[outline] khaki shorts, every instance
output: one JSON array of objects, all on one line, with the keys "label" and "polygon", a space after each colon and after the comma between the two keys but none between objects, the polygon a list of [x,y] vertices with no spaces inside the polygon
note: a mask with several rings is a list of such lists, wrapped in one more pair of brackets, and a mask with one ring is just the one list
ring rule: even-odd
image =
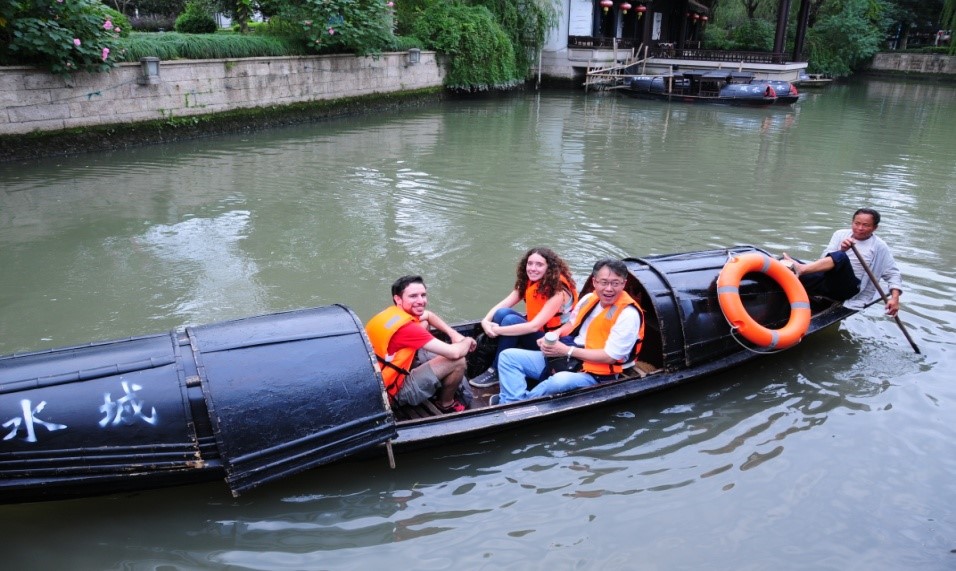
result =
[{"label": "khaki shorts", "polygon": [[400,405],[418,405],[435,395],[442,384],[427,361],[435,355],[427,351],[420,350],[416,356],[416,362],[425,361],[413,368],[405,379],[395,398],[396,403]]}]

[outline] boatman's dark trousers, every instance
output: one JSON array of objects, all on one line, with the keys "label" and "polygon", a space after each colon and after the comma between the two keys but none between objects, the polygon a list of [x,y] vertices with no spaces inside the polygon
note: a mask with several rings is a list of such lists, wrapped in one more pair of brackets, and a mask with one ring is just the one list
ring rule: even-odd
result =
[{"label": "boatman's dark trousers", "polygon": [[801,275],[799,279],[804,286],[809,296],[820,296],[839,301],[844,301],[856,295],[859,291],[860,281],[855,275],[847,253],[843,251],[837,251],[826,254],[835,262],[835,267],[827,272],[814,272]]}]

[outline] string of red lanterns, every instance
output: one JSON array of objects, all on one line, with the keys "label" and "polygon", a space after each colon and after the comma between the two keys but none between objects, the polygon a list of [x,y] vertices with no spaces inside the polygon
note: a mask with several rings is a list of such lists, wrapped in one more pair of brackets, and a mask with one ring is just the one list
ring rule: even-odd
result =
[{"label": "string of red lanterns", "polygon": [[[640,4],[634,7],[629,1],[625,0],[618,5],[622,13],[626,15],[633,8],[637,14],[637,18],[639,19],[646,13],[647,9],[646,5]],[[614,5],[614,0],[600,0],[599,4],[606,15]],[[686,16],[692,17],[692,15],[689,11]],[[707,17],[702,15],[702,17],[706,22]],[[696,14],[693,14],[694,16],[700,16]]]}]

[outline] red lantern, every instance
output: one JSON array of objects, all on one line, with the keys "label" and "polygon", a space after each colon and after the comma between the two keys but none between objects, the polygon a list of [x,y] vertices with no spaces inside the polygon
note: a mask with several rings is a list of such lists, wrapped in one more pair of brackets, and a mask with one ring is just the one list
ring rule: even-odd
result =
[{"label": "red lantern", "polygon": [[628,12],[632,7],[632,5],[626,1],[619,6],[623,14],[627,14]]},{"label": "red lantern", "polygon": [[603,11],[606,15],[608,11],[613,5],[613,0],[601,0],[600,5],[602,6],[603,10]]},{"label": "red lantern", "polygon": [[703,22],[707,22],[709,20],[708,16],[704,15],[700,17]]},{"label": "red lantern", "polygon": [[637,14],[637,18],[640,19],[646,11],[648,9],[643,5],[638,5],[636,9]]},{"label": "red lantern", "polygon": [[692,17],[695,21],[699,19],[700,18],[700,14],[696,13],[694,13]]}]

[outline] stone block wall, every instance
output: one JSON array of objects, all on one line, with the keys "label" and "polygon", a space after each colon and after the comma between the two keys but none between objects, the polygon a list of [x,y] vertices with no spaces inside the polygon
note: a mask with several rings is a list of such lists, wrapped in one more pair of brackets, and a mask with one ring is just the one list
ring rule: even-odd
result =
[{"label": "stone block wall", "polygon": [[924,54],[884,52],[875,55],[870,67],[871,71],[885,71],[905,73],[951,75],[956,74],[956,56],[937,54]]},{"label": "stone block wall", "polygon": [[163,61],[160,65],[160,81],[154,85],[139,85],[140,64],[120,64],[107,74],[77,74],[67,79],[28,67],[0,67],[0,135],[50,131],[79,127],[144,121],[220,112],[243,108],[263,107],[415,90],[441,86],[445,73],[434,52],[421,52],[420,63],[408,65],[406,52],[384,54],[376,58],[347,55]]}]

